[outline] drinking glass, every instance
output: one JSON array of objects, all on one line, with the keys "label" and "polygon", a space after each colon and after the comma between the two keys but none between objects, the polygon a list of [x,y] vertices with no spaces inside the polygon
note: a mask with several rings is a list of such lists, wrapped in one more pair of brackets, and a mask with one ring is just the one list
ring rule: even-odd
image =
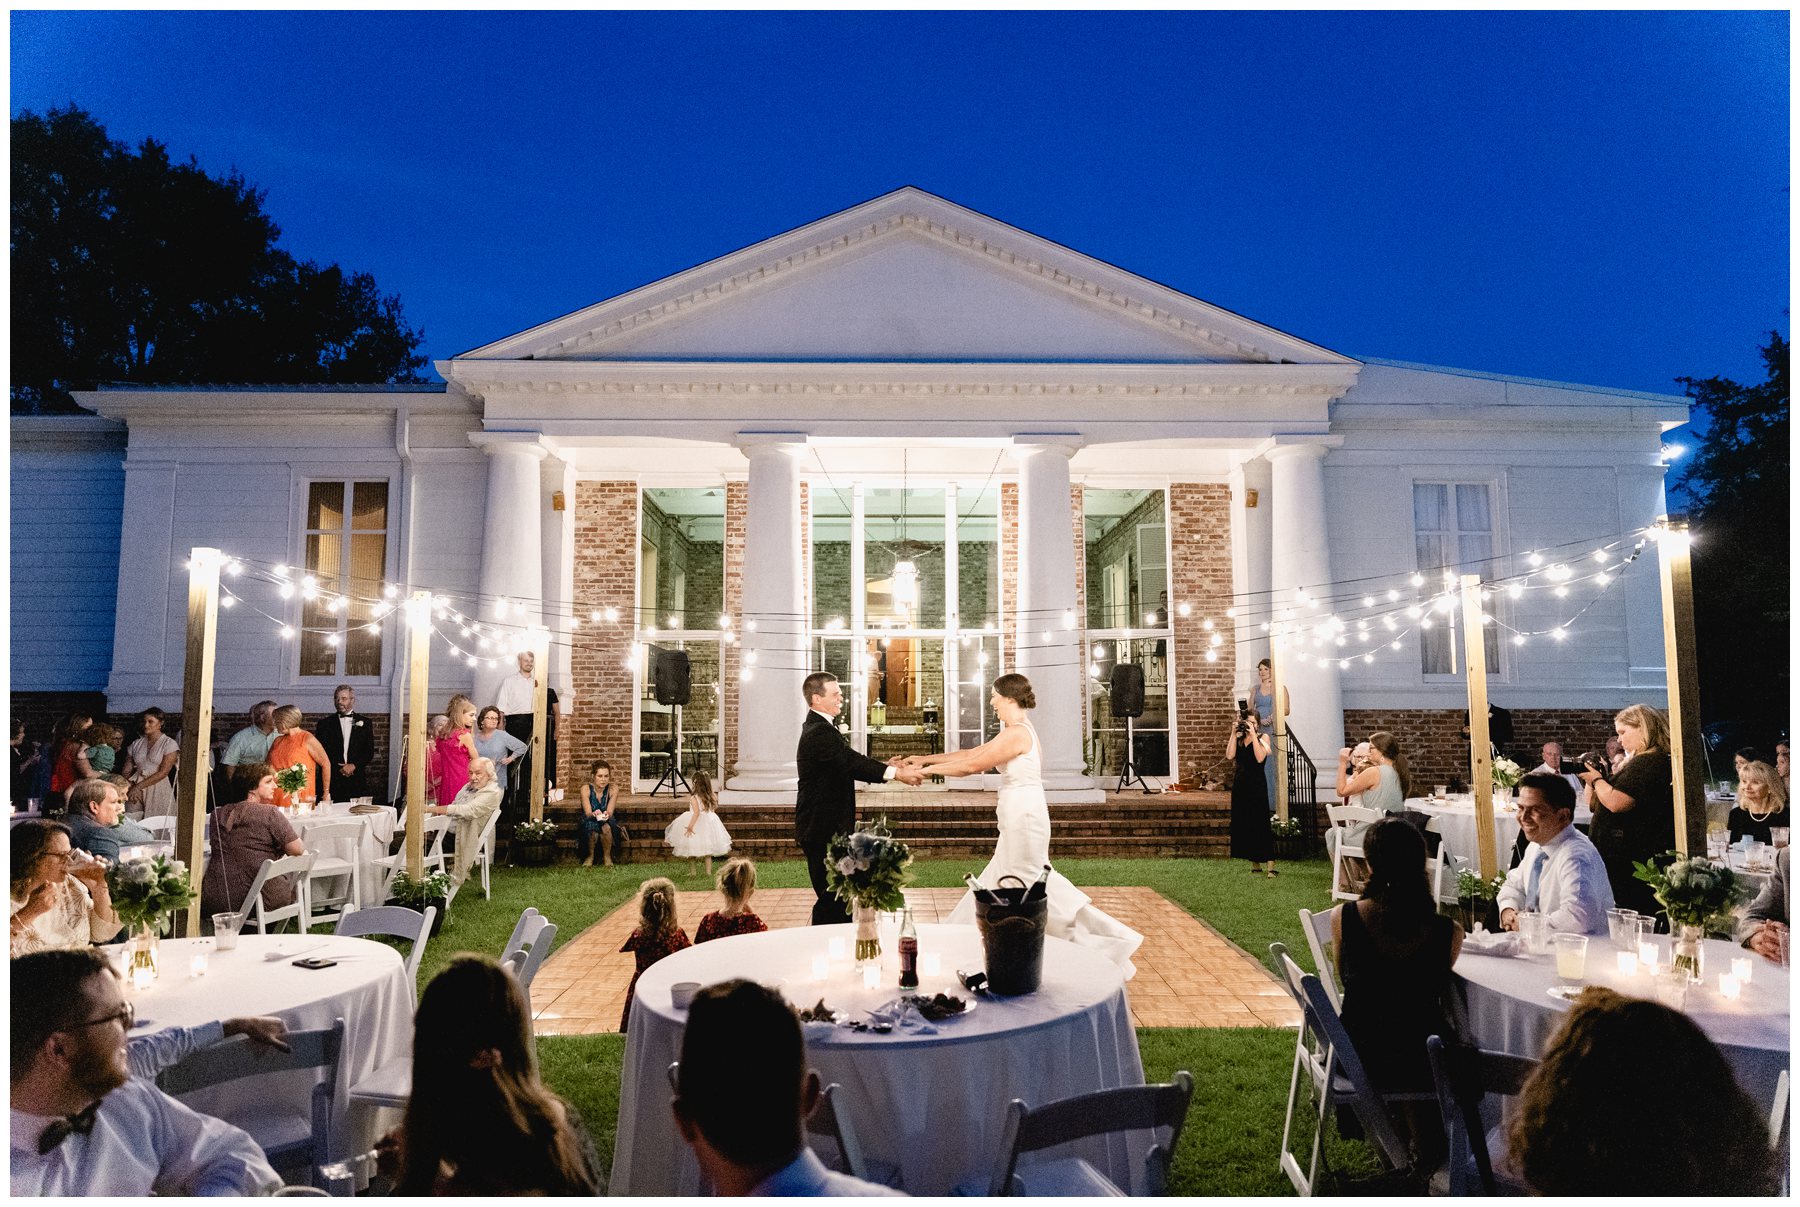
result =
[{"label": "drinking glass", "polygon": [[1557,972],[1560,980],[1566,985],[1575,985],[1584,981],[1588,941],[1587,935],[1565,934],[1554,935],[1554,945]]},{"label": "drinking glass", "polygon": [[1771,827],[1772,846],[1777,849],[1785,848],[1789,844],[1790,832],[1790,827]]},{"label": "drinking glass", "polygon": [[1637,941],[1637,933],[1635,919],[1639,916],[1636,910],[1625,908],[1614,908],[1607,910],[1609,939],[1614,946],[1622,950],[1636,951]]},{"label": "drinking glass", "polygon": [[245,918],[245,914],[241,912],[221,912],[212,915],[215,933],[215,950],[221,953],[234,950],[237,945],[239,930]]},{"label": "drinking glass", "polygon": [[1548,916],[1534,911],[1526,911],[1519,915],[1517,921],[1528,955],[1543,955],[1548,951],[1550,933]]},{"label": "drinking glass", "polygon": [[1678,1011],[1684,1010],[1689,983],[1689,977],[1686,969],[1677,969],[1667,965],[1659,965],[1654,975],[1654,981],[1657,1000],[1666,1006]]}]

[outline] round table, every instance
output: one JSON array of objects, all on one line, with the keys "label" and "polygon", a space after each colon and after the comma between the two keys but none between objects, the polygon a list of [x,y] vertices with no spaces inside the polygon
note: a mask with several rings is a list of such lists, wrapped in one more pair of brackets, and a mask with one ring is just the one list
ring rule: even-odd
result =
[{"label": "round table", "polygon": [[[1472,868],[1476,866],[1478,848],[1473,800],[1468,794],[1440,798],[1410,799],[1405,802],[1406,811],[1420,813],[1432,819],[1431,829],[1440,835],[1446,854]],[[1508,801],[1494,809],[1496,846],[1496,867],[1503,874],[1510,866],[1519,829],[1515,805]],[[1584,827],[1592,821],[1591,809],[1578,801],[1574,818],[1576,824]]]},{"label": "round table", "polygon": [[[281,1018],[291,1031],[327,1028],[340,1016],[346,1022],[345,1042],[340,1064],[331,1149],[335,1160],[369,1151],[384,1129],[376,1109],[348,1104],[348,1087],[388,1060],[411,1053],[413,997],[403,962],[396,949],[366,939],[316,934],[265,937],[246,934],[230,952],[211,951],[208,973],[197,978],[190,973],[194,948],[213,939],[164,939],[160,945],[161,976],[142,990],[126,988],[138,1016],[137,1035],[166,1026],[189,1026],[232,1017],[271,1015]],[[307,1112],[318,1073],[294,1072],[230,1082],[182,1097],[189,1106],[239,1126],[257,1137],[273,1116]],[[291,965],[301,955],[338,960],[334,967],[313,971]],[[285,953],[281,960],[264,959],[275,951]]]},{"label": "round table", "polygon": [[[1096,1090],[1143,1084],[1143,1072],[1119,966],[1096,953],[1056,938],[1046,938],[1041,990],[1012,999],[976,997],[974,1010],[936,1026],[935,1034],[858,1032],[816,1023],[806,1026],[809,1062],[824,1082],[842,1086],[841,1105],[870,1161],[899,1169],[901,1186],[912,1195],[943,1195],[972,1177],[984,1184],[995,1163],[1005,1109],[1013,1097],[1034,1105]],[[630,1019],[610,1193],[617,1195],[691,1195],[699,1192],[699,1169],[673,1126],[666,1070],[678,1058],[686,1013],[671,1004],[670,985],[687,980],[705,985],[740,976],[775,987],[797,1008],[824,1000],[832,1009],[861,1012],[899,997],[894,945],[884,942],[880,989],[864,990],[858,971],[848,959],[832,960],[825,982],[814,979],[814,957],[826,955],[833,937],[854,950],[853,925],[791,928],[718,940],[675,953],[647,969],[638,983]],[[941,961],[940,975],[921,978],[921,993],[952,992],[967,999],[954,970],[984,967],[980,941],[975,927],[924,923],[919,926],[921,960],[935,953]],[[1140,1182],[1150,1135],[1135,1133],[1101,1138],[1076,1150],[1123,1188]]]},{"label": "round table", "polygon": [[[1705,982],[1690,986],[1684,1011],[1719,1047],[1745,1090],[1764,1109],[1772,1102],[1777,1077],[1789,1064],[1789,970],[1727,941],[1708,938],[1705,944]],[[1553,955],[1505,957],[1483,956],[1465,947],[1454,970],[1466,988],[1469,1020],[1479,1047],[1538,1058],[1571,1004],[1547,992],[1558,982]],[[1641,972],[1629,976],[1617,972],[1617,950],[1604,935],[1590,936],[1585,983],[1609,987],[1627,995],[1654,999],[1652,980]],[[1734,1003],[1719,996],[1719,973],[1731,971],[1731,960],[1748,956],[1752,962],[1752,980]],[[1658,935],[1660,967],[1668,967],[1670,937]]]},{"label": "round table", "polygon": [[349,823],[361,825],[363,832],[358,849],[361,863],[360,876],[360,905],[367,907],[381,905],[384,900],[384,870],[372,862],[388,855],[396,826],[397,810],[391,806],[380,806],[376,811],[362,814],[352,813],[347,803],[329,802],[301,815],[290,814],[290,821],[303,842],[309,830],[318,826]]}]

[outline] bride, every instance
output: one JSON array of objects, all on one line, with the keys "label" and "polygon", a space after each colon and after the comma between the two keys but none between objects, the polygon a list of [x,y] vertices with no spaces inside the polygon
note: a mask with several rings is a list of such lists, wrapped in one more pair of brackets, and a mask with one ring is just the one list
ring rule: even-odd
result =
[{"label": "bride", "polygon": [[[906,759],[908,765],[955,777],[997,769],[1002,773],[997,809],[998,840],[993,858],[977,878],[985,887],[994,888],[1002,875],[1017,875],[1027,886],[1036,880],[1049,859],[1050,822],[1042,782],[1042,760],[1037,735],[1025,716],[1036,704],[1029,679],[1017,673],[1000,676],[993,684],[991,704],[1004,727],[994,739],[974,749]],[[1130,959],[1143,937],[1091,905],[1089,897],[1059,872],[1051,872],[1048,888],[1048,934],[1097,950],[1122,966],[1128,979],[1136,973]],[[966,894],[946,920],[951,923],[974,924],[973,894]]]}]

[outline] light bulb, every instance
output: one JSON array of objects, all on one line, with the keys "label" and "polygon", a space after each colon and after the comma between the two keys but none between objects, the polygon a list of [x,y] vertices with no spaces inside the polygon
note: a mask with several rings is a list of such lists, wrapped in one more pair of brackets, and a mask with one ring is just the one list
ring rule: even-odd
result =
[{"label": "light bulb", "polygon": [[1376,601],[1372,595],[1365,595],[1363,599],[1363,606],[1366,608],[1372,607]]},{"label": "light bulb", "polygon": [[604,609],[603,614],[605,622],[610,623],[616,623],[619,615],[617,607],[609,606]]},{"label": "light bulb", "polygon": [[219,603],[220,607],[229,608],[235,606],[236,602],[236,597],[229,595],[225,595],[220,598]]},{"label": "light bulb", "polygon": [[1425,583],[1422,574],[1416,573],[1411,576],[1411,585],[1415,587],[1420,587]]}]

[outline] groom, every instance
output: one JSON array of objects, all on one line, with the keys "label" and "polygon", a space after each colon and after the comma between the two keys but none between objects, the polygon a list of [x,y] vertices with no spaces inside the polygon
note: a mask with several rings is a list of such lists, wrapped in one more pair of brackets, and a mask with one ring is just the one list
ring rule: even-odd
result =
[{"label": "groom", "polygon": [[922,782],[923,772],[882,763],[853,750],[835,726],[843,704],[843,691],[837,679],[828,672],[813,672],[801,686],[809,709],[797,746],[798,783],[795,819],[797,841],[803,850],[816,900],[810,920],[815,925],[849,922],[850,914],[826,886],[826,855],[828,843],[836,834],[852,832],[855,825],[855,781],[878,782],[895,779],[914,787]]}]

